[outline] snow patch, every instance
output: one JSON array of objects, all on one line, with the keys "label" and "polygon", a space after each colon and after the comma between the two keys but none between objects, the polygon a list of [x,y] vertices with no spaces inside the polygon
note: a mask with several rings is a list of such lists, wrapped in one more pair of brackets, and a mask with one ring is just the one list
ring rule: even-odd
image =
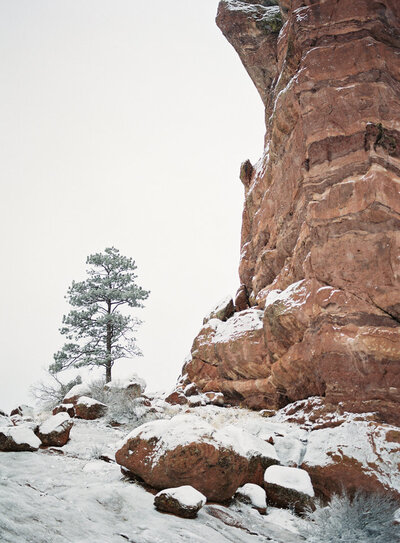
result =
[{"label": "snow patch", "polygon": [[84,396],[91,393],[91,391],[90,386],[86,383],[80,383],[82,384],[78,384],[71,388],[69,392],[65,395],[64,400],[70,399],[76,396]]},{"label": "snow patch", "polygon": [[235,313],[231,318],[224,322],[214,319],[210,320],[208,324],[214,328],[216,332],[212,340],[213,343],[226,343],[239,338],[249,332],[262,329],[264,312],[262,310],[252,309],[247,309],[243,311]]},{"label": "snow patch", "polygon": [[78,404],[76,405],[85,405],[86,407],[90,407],[96,405],[101,405],[106,407],[106,404],[105,404],[94,399],[86,396],[82,396],[80,397],[79,397],[76,403]]},{"label": "snow patch", "polygon": [[7,436],[11,437],[14,442],[19,445],[26,444],[33,448],[39,448],[41,444],[41,440],[34,434],[33,430],[27,427],[20,426],[16,427],[10,427],[0,428],[0,432]]}]

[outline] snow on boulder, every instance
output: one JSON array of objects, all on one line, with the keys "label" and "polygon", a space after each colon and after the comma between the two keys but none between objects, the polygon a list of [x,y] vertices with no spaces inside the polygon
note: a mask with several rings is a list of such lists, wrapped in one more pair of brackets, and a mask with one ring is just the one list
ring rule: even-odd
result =
[{"label": "snow on boulder", "polygon": [[204,420],[194,415],[179,415],[171,419],[152,421],[137,428],[126,437],[116,455],[116,461],[122,466],[154,488],[163,489],[190,484],[211,500],[221,502],[231,498],[238,487],[248,482],[262,483],[263,474],[266,467],[279,462],[274,447],[240,428],[230,426],[218,430]]},{"label": "snow on boulder", "polygon": [[82,383],[74,386],[73,386],[65,396],[62,403],[64,404],[69,403],[75,404],[79,398],[83,396],[87,396],[90,397],[91,395],[91,390],[90,386],[86,383]]},{"label": "snow on boulder", "polygon": [[107,411],[107,405],[92,398],[85,396],[81,396],[76,400],[75,407],[75,417],[87,420],[92,420],[97,419],[105,415]]},{"label": "snow on boulder", "polygon": [[171,513],[178,516],[186,518],[195,518],[198,512],[205,504],[207,499],[205,496],[190,485],[185,485],[175,488],[171,488],[163,490],[156,495],[154,499],[154,504],[157,510],[163,512]]},{"label": "snow on boulder", "polygon": [[70,433],[73,423],[68,413],[64,412],[54,415],[45,421],[36,429],[35,433],[39,438],[44,446],[51,446],[62,447],[68,442]]},{"label": "snow on boulder", "polygon": [[141,378],[135,374],[130,377],[123,379],[114,379],[109,382],[105,384],[104,388],[112,392],[119,391],[125,391],[134,398],[141,396],[144,392],[146,388],[146,382]]},{"label": "snow on boulder", "polygon": [[304,470],[297,468],[282,466],[271,466],[265,470],[264,481],[264,487],[266,491],[268,502],[272,505],[285,508],[293,508],[298,513],[302,513],[308,508],[313,507],[313,503],[314,491],[309,474]]},{"label": "snow on boulder", "polygon": [[242,502],[250,505],[254,508],[258,510],[261,514],[265,514],[267,506],[266,499],[266,492],[261,486],[250,483],[246,483],[246,484],[238,489],[235,495],[236,499]]},{"label": "snow on boulder", "polygon": [[69,417],[74,417],[75,415],[75,410],[74,405],[70,403],[65,403],[67,404],[61,404],[57,406],[53,409],[52,414],[55,415],[59,413],[68,413]]},{"label": "snow on boulder", "polygon": [[350,494],[357,490],[375,493],[388,493],[400,501],[400,454],[399,449],[400,435],[398,427],[367,420],[367,415],[349,415],[347,420],[340,426],[315,430],[309,433],[307,448],[301,467],[308,471],[312,478],[317,495],[328,498],[335,493],[340,493],[344,487]]},{"label": "snow on boulder", "polygon": [[20,427],[6,427],[0,428],[0,451],[4,451],[9,452],[13,451],[17,452],[22,451],[35,451],[40,447],[41,443],[40,439],[34,434],[33,430],[27,427],[18,426]]}]

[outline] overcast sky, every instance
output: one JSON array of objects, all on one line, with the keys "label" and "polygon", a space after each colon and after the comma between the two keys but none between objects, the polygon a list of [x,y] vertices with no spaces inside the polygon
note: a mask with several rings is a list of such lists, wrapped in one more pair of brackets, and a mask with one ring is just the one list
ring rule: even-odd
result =
[{"label": "overcast sky", "polygon": [[28,395],[29,386],[39,379],[63,340],[58,331],[67,306],[64,297],[71,281],[85,278],[85,256],[113,245],[136,260],[140,285],[152,291],[145,308],[135,315],[145,320],[137,339],[145,357],[115,364],[115,376],[136,372],[146,379],[150,389],[171,388],[178,377],[183,361],[207,311],[227,294],[234,293],[239,284],[238,275],[239,249],[243,188],[238,178],[240,163],[249,157],[253,162],[261,156],[264,132],[262,103],[236,54],[215,25],[217,0],[151,0],[0,0],[0,49],[1,295],[0,325],[1,351],[0,408],[7,410],[22,402],[32,402]]}]

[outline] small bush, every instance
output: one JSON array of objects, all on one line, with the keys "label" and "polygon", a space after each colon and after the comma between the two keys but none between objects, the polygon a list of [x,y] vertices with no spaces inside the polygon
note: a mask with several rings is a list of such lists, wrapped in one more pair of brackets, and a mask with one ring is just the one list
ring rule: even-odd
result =
[{"label": "small bush", "polygon": [[133,398],[129,391],[121,389],[113,389],[109,390],[104,387],[106,381],[102,380],[91,382],[90,387],[92,397],[108,406],[108,410],[105,418],[109,423],[129,424],[132,429],[140,425],[160,417],[160,415],[153,408],[145,406],[142,397]]},{"label": "small bush", "polygon": [[400,527],[394,520],[398,504],[389,498],[381,495],[357,492],[352,499],[346,494],[332,496],[330,503],[323,507],[320,503],[314,512],[309,511],[306,515],[307,522],[301,523],[300,532],[305,538],[307,543],[394,543],[400,541]]}]

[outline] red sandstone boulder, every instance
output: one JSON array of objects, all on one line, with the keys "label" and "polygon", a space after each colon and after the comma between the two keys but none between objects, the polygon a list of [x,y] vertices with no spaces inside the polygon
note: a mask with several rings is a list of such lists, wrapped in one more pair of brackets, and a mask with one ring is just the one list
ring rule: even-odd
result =
[{"label": "red sandstone boulder", "polygon": [[52,414],[55,415],[59,413],[68,413],[68,414],[72,419],[75,415],[75,409],[73,404],[67,403],[65,404],[61,404],[57,406],[53,409]]},{"label": "red sandstone boulder", "polygon": [[303,513],[308,509],[313,508],[314,491],[309,474],[305,471],[297,468],[281,466],[271,466],[265,471],[264,480],[264,486],[267,496],[268,503],[274,506],[284,508],[292,508],[298,513]]},{"label": "red sandstone boulder", "polygon": [[195,518],[198,512],[206,502],[206,497],[191,486],[186,485],[180,487],[167,489],[160,492],[154,497],[154,505],[158,511],[170,513],[185,518]]},{"label": "red sandstone boulder", "polygon": [[31,451],[35,451],[40,447],[41,443],[40,439],[34,434],[33,430],[27,427],[20,426],[18,427],[6,427],[0,428],[0,451],[9,452]]},{"label": "red sandstone boulder", "polygon": [[36,429],[35,433],[42,442],[43,446],[50,447],[48,446],[62,447],[68,442],[70,433],[73,423],[68,413],[64,412],[60,412],[45,421]]},{"label": "red sandstone boulder", "polygon": [[309,434],[307,448],[301,467],[310,474],[316,493],[326,499],[334,493],[340,493],[344,487],[350,495],[359,490],[376,493],[387,493],[400,501],[399,443],[393,438],[400,435],[399,428],[371,421],[364,416],[361,421],[347,418],[340,426],[323,428],[313,431]]},{"label": "red sandstone boulder", "polygon": [[184,394],[182,389],[178,389],[176,390],[175,390],[165,398],[166,402],[171,404],[172,405],[184,405],[188,403],[188,399]]},{"label": "red sandstone boulder", "polygon": [[154,488],[162,489],[190,484],[210,500],[222,502],[232,497],[238,487],[247,482],[261,483],[266,466],[278,463],[276,453],[272,445],[238,428],[228,427],[218,430],[200,418],[192,415],[179,415],[170,420],[160,420],[145,424],[129,434],[116,454],[116,461],[122,466]]},{"label": "red sandstone boulder", "polygon": [[81,396],[75,403],[75,417],[87,420],[92,420],[100,418],[106,414],[107,410],[107,405],[94,399],[85,396]]}]

